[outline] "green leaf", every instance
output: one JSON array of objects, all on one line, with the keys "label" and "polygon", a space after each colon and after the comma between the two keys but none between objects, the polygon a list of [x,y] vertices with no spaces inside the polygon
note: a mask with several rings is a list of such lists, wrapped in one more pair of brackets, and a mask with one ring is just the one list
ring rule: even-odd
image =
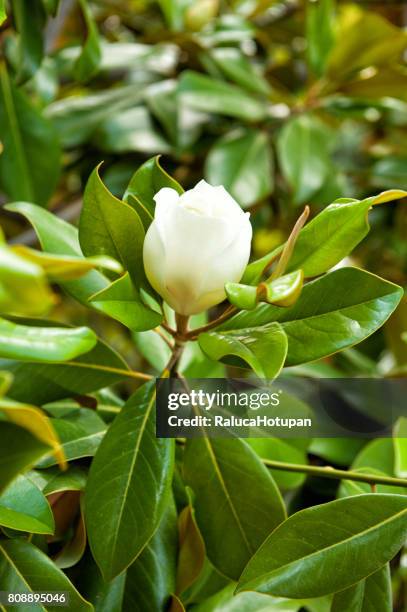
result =
[{"label": "green leaf", "polygon": [[0,26],[6,20],[7,16],[5,2],[5,0],[0,0]]},{"label": "green leaf", "polygon": [[319,77],[324,73],[325,66],[331,49],[334,43],[334,16],[335,4],[334,0],[316,0],[307,3],[306,23],[307,33],[307,48],[308,62],[315,75]]},{"label": "green leaf", "polygon": [[52,448],[54,456],[62,469],[67,468],[66,459],[57,434],[50,420],[44,412],[37,407],[16,402],[8,398],[0,398],[0,411],[12,422],[28,431],[41,441]]},{"label": "green leaf", "polygon": [[221,46],[211,50],[211,57],[226,77],[233,81],[238,85],[250,91],[267,96],[271,93],[271,88],[267,81],[248,58],[238,49],[234,47],[227,47]]},{"label": "green leaf", "polygon": [[38,405],[77,394],[81,395],[92,392],[115,383],[132,375],[127,365],[119,355],[105,344],[99,341],[95,348],[72,361],[60,363],[32,363],[9,360],[0,360],[0,368],[13,373],[13,382],[8,394],[13,399]]},{"label": "green leaf", "polygon": [[179,82],[179,94],[181,103],[195,110],[234,117],[251,122],[262,121],[267,115],[267,103],[248,93],[236,86],[207,76],[196,72],[187,70],[183,72]]},{"label": "green leaf", "polygon": [[[301,440],[293,439],[265,438],[246,438],[245,440],[261,459],[265,459],[287,463],[299,464],[306,465],[308,462],[306,450],[306,445]],[[277,485],[282,489],[292,489],[302,485],[306,478],[305,474],[271,469],[270,473],[273,477]]]},{"label": "green leaf", "polygon": [[160,152],[169,152],[171,148],[164,138],[155,127],[148,109],[144,106],[137,106],[137,107],[124,110],[117,114],[111,115],[104,120],[98,127],[93,139],[97,146],[103,151],[118,153],[123,153],[135,151],[150,154]]},{"label": "green leaf", "polygon": [[51,123],[46,119],[33,107],[24,93],[16,87],[10,79],[4,64],[0,64],[0,139],[5,149],[0,156],[0,181],[3,189],[11,199],[25,199],[44,206],[54,190],[59,177],[60,165],[60,149],[56,133]]},{"label": "green leaf", "polygon": [[126,203],[114,197],[107,189],[100,178],[97,167],[92,173],[87,183],[79,225],[79,239],[83,253],[87,256],[108,255],[121,262],[126,270],[128,270],[135,283],[139,286],[144,278],[144,269],[142,255],[144,236],[144,228],[138,215],[134,209]]},{"label": "green leaf", "polygon": [[289,598],[317,597],[347,588],[376,571],[393,558],[403,544],[407,534],[407,495],[366,494],[342,499],[305,509],[293,515],[273,531],[245,568],[238,584],[238,590],[253,590]]},{"label": "green leaf", "polygon": [[[327,206],[323,211],[301,229],[288,265],[288,271],[302,269],[305,277],[313,277],[322,274],[337,264],[353,250],[367,234],[370,228],[368,221],[368,211],[374,205],[406,197],[406,192],[399,190],[389,190],[361,201],[352,199],[340,199]],[[252,284],[258,284],[264,269],[272,258],[278,255],[282,251],[284,244],[270,253],[258,260],[249,264],[245,272],[243,281]]]},{"label": "green leaf", "polygon": [[157,528],[167,504],[172,476],[173,458],[173,441],[168,439],[156,439],[155,434],[155,391],[153,382],[145,385],[130,398],[109,429],[93,461],[89,475],[86,490],[86,520],[90,545],[94,556],[106,580],[112,579],[132,563],[150,539]]},{"label": "green leaf", "polygon": [[12,251],[7,245],[0,245],[0,312],[36,316],[46,313],[54,303],[54,297],[49,287],[43,269],[36,264],[28,261]]},{"label": "green leaf", "polygon": [[91,329],[86,327],[70,328],[50,327],[33,327],[26,325],[22,325],[0,318],[0,357],[25,361],[49,362],[56,361],[68,361],[88,352],[96,345],[97,337]]},{"label": "green leaf", "polygon": [[161,166],[159,162],[159,155],[148,160],[135,172],[130,181],[123,198],[127,202],[134,208],[139,215],[146,231],[154,217],[155,205],[154,197],[161,188],[171,188],[176,190],[179,194],[183,194],[183,189],[173,178],[169,176]]},{"label": "green leaf", "polygon": [[185,481],[195,492],[195,508],[197,522],[205,542],[208,558],[217,569],[230,578],[238,578],[245,565],[273,528],[280,524],[285,518],[285,508],[279,492],[270,474],[255,454],[244,441],[237,439],[217,439],[199,438],[188,440],[185,448],[184,465]]},{"label": "green leaf", "polygon": [[295,601],[281,598],[274,598],[263,594],[251,592],[234,594],[236,584],[232,583],[216,593],[195,607],[193,612],[297,612],[305,609],[302,604],[306,605],[308,602],[300,600]]},{"label": "green leaf", "polygon": [[22,0],[12,0],[12,9],[17,31],[19,35],[18,44],[18,70],[16,78],[17,82],[21,83],[31,78],[39,68],[43,58],[44,47],[43,34],[46,18],[42,0],[33,0],[28,4]]},{"label": "green leaf", "polygon": [[164,610],[175,588],[175,577],[178,539],[176,517],[176,511],[173,500],[171,500],[161,519],[159,527],[147,545],[134,562],[127,570],[123,605],[123,609],[141,612],[148,610]]},{"label": "green leaf", "polygon": [[248,364],[259,377],[273,378],[278,375],[282,368],[287,354],[287,338],[281,326],[277,323],[271,323],[260,328],[249,328],[222,332],[215,331],[202,333],[198,338],[200,347],[212,360],[221,360],[225,357],[230,356],[237,357],[237,360],[233,358],[225,361],[242,367],[242,361]]},{"label": "green leaf", "polygon": [[273,173],[273,161],[269,141],[267,135],[260,131],[252,129],[239,129],[228,134],[217,141],[211,150],[206,160],[205,171],[206,180],[213,185],[223,185],[242,207],[247,207],[268,196],[272,193],[274,180]]},{"label": "green leaf", "polygon": [[394,443],[395,465],[395,474],[400,477],[405,478],[407,477],[407,417],[400,417],[397,422],[395,428],[393,441]]},{"label": "green leaf", "polygon": [[[31,593],[36,592],[62,591],[69,594],[69,606],[79,612],[90,612],[94,609],[89,603],[85,601],[62,571],[40,550],[32,544],[21,539],[0,540],[0,581],[2,588],[8,591]],[[60,611],[60,606],[47,605],[47,610],[54,612]],[[19,612],[28,607],[23,604],[15,609]]]},{"label": "green leaf", "polygon": [[184,14],[186,9],[190,4],[190,0],[158,0],[158,4],[159,4],[164,16],[167,23],[170,29],[175,31],[179,31],[183,29],[184,19]]},{"label": "green leaf", "polygon": [[340,268],[306,285],[294,307],[285,309],[269,305],[260,305],[253,311],[241,312],[217,328],[217,333],[232,330],[244,329],[248,327],[261,327],[273,321],[279,322],[288,339],[288,349],[286,365],[295,365],[318,359],[357,344],[381,327],[399,303],[403,293],[399,287],[365,271],[354,268]]},{"label": "green leaf", "polygon": [[157,327],[161,322],[163,318],[161,314],[152,310],[143,303],[139,294],[134,287],[131,281],[128,272],[125,275],[115,281],[105,289],[97,293],[90,298],[91,304],[102,307],[104,313],[108,314],[125,325],[133,331],[142,331],[151,329]]},{"label": "green leaf", "polygon": [[380,612],[392,612],[393,608],[392,601],[392,592],[389,563],[362,581],[349,588],[334,595],[332,603],[331,612],[369,612],[373,610],[380,610]]},{"label": "green leaf", "polygon": [[24,476],[20,475],[4,490],[0,496],[0,525],[19,531],[26,531],[31,533],[54,534],[54,518],[50,507],[44,495],[30,479]]},{"label": "green leaf", "polygon": [[399,58],[406,45],[406,38],[403,30],[395,26],[378,14],[371,11],[365,11],[357,10],[349,20],[345,12],[339,24],[335,45],[329,57],[327,65],[327,76],[335,82],[340,82],[357,71],[370,66],[382,66],[386,67]]},{"label": "green leaf", "polygon": [[86,40],[80,54],[75,63],[73,70],[75,78],[80,81],[88,81],[98,70],[102,55],[97,27],[92,16],[91,9],[86,0],[78,0],[85,20],[87,31]]},{"label": "green leaf", "polygon": [[[91,420],[83,416],[78,419],[51,419],[52,424],[61,442],[61,448],[68,462],[85,457],[93,457],[95,454],[106,432],[106,425],[96,414],[90,413],[95,418]],[[38,464],[39,467],[43,468],[55,465],[56,461],[53,457],[47,457]]]},{"label": "green leaf", "polygon": [[311,115],[304,114],[295,117],[286,122],[278,137],[277,149],[282,171],[293,192],[293,201],[295,205],[299,205],[310,200],[323,185],[331,170],[331,163],[329,147],[332,138],[330,130],[318,119]]},{"label": "green leaf", "polygon": [[[44,486],[43,491],[44,495],[66,491],[83,491],[86,484],[87,474],[79,467],[75,466],[71,466],[67,471],[63,472],[59,470],[52,475]],[[51,470],[48,471],[52,473]]]},{"label": "green leaf", "polygon": [[0,422],[0,446],[2,450],[0,458],[0,491],[4,489],[19,473],[28,469],[38,460],[43,456],[51,452],[50,447],[33,436],[25,430],[13,424],[5,422]]}]

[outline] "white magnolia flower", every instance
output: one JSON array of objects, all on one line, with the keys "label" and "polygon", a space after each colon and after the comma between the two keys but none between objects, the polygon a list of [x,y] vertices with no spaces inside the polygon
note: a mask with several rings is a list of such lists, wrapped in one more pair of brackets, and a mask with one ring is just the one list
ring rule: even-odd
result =
[{"label": "white magnolia flower", "polygon": [[152,286],[178,314],[187,315],[198,313],[223,301],[225,297],[224,286],[226,282],[238,282],[241,278],[249,259],[252,231],[248,213],[244,213],[237,203],[222,186],[214,187],[202,180],[192,189],[180,195],[172,188],[162,188],[154,197],[156,204],[155,217],[146,234],[143,253],[146,275]]}]

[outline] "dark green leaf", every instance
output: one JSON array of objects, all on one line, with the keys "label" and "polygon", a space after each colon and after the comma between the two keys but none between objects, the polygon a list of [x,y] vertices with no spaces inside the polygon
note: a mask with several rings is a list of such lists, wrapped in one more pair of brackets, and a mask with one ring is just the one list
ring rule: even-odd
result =
[{"label": "dark green leaf", "polygon": [[84,195],[84,201],[79,224],[79,240],[84,254],[88,256],[108,255],[121,262],[132,278],[139,285],[144,278],[144,270],[142,256],[142,251],[144,239],[144,228],[138,215],[134,209],[126,203],[114,197],[107,189],[101,180],[97,167],[89,178]]},{"label": "dark green leaf", "polygon": [[137,612],[144,612],[148,610],[164,610],[170,598],[171,593],[175,591],[175,578],[178,535],[177,531],[176,512],[174,503],[171,499],[163,515],[159,527],[145,548],[127,571],[123,608]]},{"label": "dark green leaf", "polygon": [[255,454],[244,441],[237,439],[215,439],[201,438],[188,440],[185,451],[184,465],[185,481],[195,492],[195,506],[197,522],[205,542],[209,560],[223,573],[231,578],[238,578],[245,565],[273,528],[280,524],[285,518],[285,508],[279,492],[270,474]]},{"label": "dark green leaf", "polygon": [[54,190],[59,177],[60,163],[60,150],[56,134],[52,125],[49,121],[40,115],[36,108],[31,105],[25,94],[14,85],[10,79],[4,64],[0,64],[0,136],[4,149],[0,157],[0,180],[3,188],[10,198],[29,200],[41,205],[45,204]]},{"label": "dark green leaf", "polygon": [[230,133],[218,140],[207,157],[205,174],[207,181],[213,185],[223,185],[242,206],[248,206],[268,196],[273,190],[274,179],[273,174],[273,163],[269,140],[265,133],[251,129],[243,130],[241,129]]},{"label": "dark green leaf", "polygon": [[86,81],[92,77],[97,72],[101,59],[101,51],[99,37],[97,27],[92,16],[90,5],[88,4],[87,0],[78,0],[85,20],[87,31],[86,40],[80,54],[75,63],[73,70],[75,78],[80,81]]},{"label": "dark green leaf", "polygon": [[[0,545],[0,583],[5,591],[30,593],[35,592],[48,592],[53,591],[66,592],[69,596],[69,606],[77,612],[90,612],[93,608],[89,603],[85,601],[62,571],[56,567],[49,557],[29,542],[19,539],[12,540],[1,540]],[[60,612],[60,606],[49,605],[45,608],[51,612]],[[27,604],[23,604],[13,607],[18,612],[24,612],[27,608]]]},{"label": "dark green leaf", "polygon": [[[215,331],[199,334],[199,344],[203,351],[213,360],[220,360],[225,357],[229,356],[238,357],[237,364],[241,364],[242,360],[248,364],[259,377],[273,378],[278,375],[282,368],[287,354],[287,338],[281,326],[277,323],[271,323],[260,328],[250,328],[220,332]],[[232,363],[236,364],[236,360],[232,359]]]},{"label": "dark green leaf", "polygon": [[335,594],[332,603],[331,612],[371,612],[375,610],[380,610],[380,612],[392,612],[393,608],[392,601],[392,591],[389,565],[387,564],[380,569],[368,577],[364,580],[345,590]]},{"label": "dark green leaf", "polygon": [[309,201],[323,185],[331,169],[331,163],[329,147],[332,138],[330,130],[318,119],[310,115],[303,114],[291,119],[283,126],[278,138],[277,148],[282,171],[293,192],[293,200],[296,205]]},{"label": "dark green leaf", "polygon": [[238,590],[253,590],[289,598],[317,597],[347,588],[376,571],[393,558],[403,544],[407,534],[407,495],[366,494],[342,499],[305,509],[293,515],[271,533],[263,545],[248,563],[239,581]]},{"label": "dark green leaf", "polygon": [[89,352],[96,344],[97,338],[93,331],[86,327],[70,328],[50,327],[33,327],[26,325],[22,325],[0,318],[0,357],[25,361],[51,362],[56,361],[69,361],[82,354]]},{"label": "dark green leaf", "polygon": [[26,531],[32,533],[53,534],[54,530],[54,520],[52,512],[48,503],[44,495],[30,479],[20,474],[0,495],[0,525],[19,531]]},{"label": "dark green leaf", "polygon": [[306,285],[299,299],[293,307],[285,309],[269,305],[260,305],[253,311],[241,312],[217,328],[217,332],[263,326],[272,321],[278,321],[288,338],[288,351],[286,365],[295,365],[311,361],[336,352],[359,342],[370,335],[384,323],[396,307],[403,293],[399,287],[367,272],[354,268],[341,268],[322,277]]},{"label": "dark green leaf", "polygon": [[105,578],[110,579],[117,575],[130,565],[142,550],[156,530],[168,501],[169,489],[172,477],[173,453],[173,441],[168,439],[156,439],[155,434],[155,391],[153,382],[145,385],[132,396],[116,418],[105,437],[94,459],[89,475],[86,491],[86,520],[90,543],[93,554]]},{"label": "dark green leaf", "polygon": [[190,71],[184,71],[179,82],[179,95],[182,103],[196,110],[234,117],[251,122],[260,121],[266,117],[267,113],[267,103],[253,96],[236,86],[222,81],[216,80],[196,72]]},{"label": "dark green leaf", "polygon": [[12,4],[13,14],[19,36],[18,49],[19,61],[18,66],[17,81],[21,83],[31,78],[37,71],[43,59],[43,30],[46,19],[44,8],[41,0],[31,0],[29,4],[21,0],[12,0]]},{"label": "dark green leaf", "polygon": [[131,205],[138,213],[146,230],[154,217],[155,206],[154,197],[160,189],[165,187],[175,189],[179,194],[183,193],[183,189],[173,178],[169,176],[161,166],[159,162],[158,156],[148,160],[136,171],[132,177],[124,195],[123,199]]},{"label": "dark green leaf", "polygon": [[0,422],[0,445],[2,452],[0,459],[0,490],[3,490],[19,473],[28,469],[38,460],[43,456],[51,452],[50,447],[33,436],[25,430],[13,424],[5,422]]}]

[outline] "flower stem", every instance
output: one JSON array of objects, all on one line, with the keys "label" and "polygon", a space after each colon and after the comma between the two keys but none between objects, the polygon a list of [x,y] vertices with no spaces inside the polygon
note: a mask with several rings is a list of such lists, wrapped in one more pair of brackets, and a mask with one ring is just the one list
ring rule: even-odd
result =
[{"label": "flower stem", "polygon": [[[268,468],[277,470],[300,473],[304,473],[324,478],[344,480],[349,480],[367,483],[373,486],[380,484],[399,487],[403,487],[407,488],[407,479],[398,478],[366,473],[361,473],[349,470],[342,470],[333,468],[329,466],[318,466],[288,463],[261,458],[262,463]],[[181,445],[185,445],[185,439],[177,437],[176,442]]]}]

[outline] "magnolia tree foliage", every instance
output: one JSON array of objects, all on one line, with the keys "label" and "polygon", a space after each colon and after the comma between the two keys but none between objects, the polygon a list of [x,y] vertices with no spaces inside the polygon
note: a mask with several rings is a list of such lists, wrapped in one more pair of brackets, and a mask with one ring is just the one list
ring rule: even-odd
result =
[{"label": "magnolia tree foliage", "polygon": [[[407,370],[405,171],[406,77],[402,59],[407,43],[398,11],[320,0],[313,2],[169,2],[17,0],[0,3],[3,52],[0,67],[0,182],[2,194],[0,262],[0,591],[67,593],[70,610],[161,612],[251,610],[329,612],[404,610],[407,521],[407,452],[405,419],[398,420],[393,438],[359,439],[162,439],[155,436],[156,377],[277,377],[282,370],[294,376],[398,376]],[[16,609],[27,610],[27,598]],[[56,601],[41,608],[53,611]]]}]

